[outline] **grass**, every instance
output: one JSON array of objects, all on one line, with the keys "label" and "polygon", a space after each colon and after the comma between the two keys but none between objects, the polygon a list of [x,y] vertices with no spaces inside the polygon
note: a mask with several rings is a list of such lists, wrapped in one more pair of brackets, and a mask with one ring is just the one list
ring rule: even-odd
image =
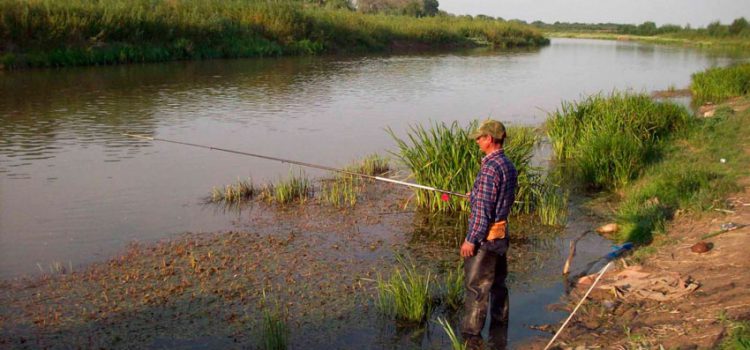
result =
[{"label": "grass", "polygon": [[661,141],[685,125],[690,117],[687,110],[671,102],[656,102],[646,94],[615,92],[606,97],[600,94],[590,96],[579,102],[563,102],[561,108],[550,115],[546,123],[546,129],[556,157],[570,165],[572,172],[581,182],[594,189],[615,190],[621,188],[640,175],[641,171],[657,157]]},{"label": "grass", "polygon": [[412,322],[421,322],[425,320],[431,309],[431,301],[430,284],[432,277],[430,271],[425,274],[419,270],[411,259],[408,260],[401,256],[397,256],[399,266],[396,267],[389,280],[383,280],[379,274],[376,281],[377,285],[376,305],[378,309],[382,313],[389,316],[394,316],[399,319]]},{"label": "grass", "polygon": [[708,102],[718,103],[730,97],[746,95],[750,92],[750,64],[746,63],[727,67],[717,67],[693,74],[691,78],[692,82],[690,87],[694,99],[694,103],[701,104]]},{"label": "grass", "polygon": [[236,183],[229,184],[221,188],[213,187],[209,201],[213,203],[228,203],[235,204],[243,202],[250,199],[258,193],[258,189],[255,188],[252,182],[252,179],[242,180],[238,178]]},{"label": "grass", "polygon": [[464,291],[464,277],[463,260],[461,260],[455,269],[449,270],[444,280],[444,302],[447,307],[454,310],[458,310],[461,305],[463,305]]},{"label": "grass", "polygon": [[279,204],[288,204],[294,202],[304,203],[307,199],[313,195],[314,191],[310,180],[305,177],[304,173],[300,171],[297,175],[291,172],[289,178],[274,185],[267,185],[261,193],[261,197],[267,201]]},{"label": "grass", "polygon": [[729,326],[730,330],[727,336],[720,345],[719,349],[726,350],[750,350],[750,322],[746,321],[739,321],[737,322],[731,322]]},{"label": "grass", "polygon": [[468,348],[465,342],[461,342],[457,336],[449,322],[444,318],[438,317],[437,321],[438,323],[446,333],[450,341],[452,350],[464,350]]},{"label": "grass", "polygon": [[324,180],[321,187],[320,198],[323,202],[336,207],[353,207],[357,202],[357,195],[360,191],[360,182],[359,178],[349,175],[342,175],[331,179]]},{"label": "grass", "polygon": [[[469,134],[478,126],[478,121],[473,121],[463,128],[456,121],[450,124],[434,123],[426,127],[421,125],[411,126],[406,139],[398,138],[391,128],[387,130],[397,143],[399,151],[396,155],[409,169],[415,182],[427,186],[463,193],[470,192],[484,155]],[[548,185],[542,175],[543,169],[531,165],[531,158],[540,138],[536,131],[529,127],[509,127],[507,132],[508,136],[504,144],[505,153],[515,166],[518,172],[518,186],[516,190],[516,203],[512,209],[513,214],[529,214],[541,207],[553,203],[541,201],[544,188]],[[442,200],[440,194],[432,191],[416,190],[415,199],[417,206],[435,212],[469,212],[469,202],[461,198],[451,197],[446,201]],[[563,211],[549,211],[557,214]]]},{"label": "grass", "polygon": [[474,20],[470,18],[447,16],[417,18],[404,16],[374,15],[308,5],[303,1],[247,1],[243,0],[209,1],[176,0],[172,1],[137,0],[133,1],[119,0],[85,1],[81,0],[2,0],[0,4],[0,64],[6,68],[72,66],[218,58],[306,55],[328,52],[355,51],[383,51],[399,45],[406,46],[413,44],[431,47],[464,47],[486,45],[503,48],[546,45],[549,41],[536,28],[523,24],[499,20]]},{"label": "grass", "polygon": [[[701,212],[724,206],[723,197],[740,189],[736,181],[742,176],[746,176],[746,170],[750,165],[750,157],[745,150],[750,144],[750,126],[748,122],[750,118],[750,110],[737,114],[724,111],[712,118],[696,119],[678,136],[665,145],[663,160],[646,168],[641,178],[623,190],[623,200],[616,212],[617,220],[623,227],[617,235],[618,240],[645,243],[651,242],[655,234],[663,233],[667,222],[678,212]],[[720,158],[725,158],[725,163],[720,162]]]},{"label": "grass", "polygon": [[261,332],[260,336],[261,348],[267,350],[284,350],[288,348],[290,330],[286,321],[287,317],[285,312],[282,312],[278,302],[275,302],[273,307],[268,305],[268,301],[265,292],[263,294],[263,306]]}]

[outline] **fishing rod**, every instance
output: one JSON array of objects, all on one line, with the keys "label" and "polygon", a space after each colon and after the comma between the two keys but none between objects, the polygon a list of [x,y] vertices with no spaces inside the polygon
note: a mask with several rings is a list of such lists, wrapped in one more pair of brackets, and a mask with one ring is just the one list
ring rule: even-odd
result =
[{"label": "fishing rod", "polygon": [[[152,141],[157,141],[182,145],[219,151],[270,160],[302,166],[336,172],[389,183],[427,190],[434,191],[463,198],[469,198],[466,194],[445,190],[423,185],[396,180],[384,177],[371,175],[320,165],[293,160],[274,157],[252,153],[210,146],[159,138],[141,135],[123,133],[122,135],[135,138]],[[442,200],[448,200],[444,196]]]}]

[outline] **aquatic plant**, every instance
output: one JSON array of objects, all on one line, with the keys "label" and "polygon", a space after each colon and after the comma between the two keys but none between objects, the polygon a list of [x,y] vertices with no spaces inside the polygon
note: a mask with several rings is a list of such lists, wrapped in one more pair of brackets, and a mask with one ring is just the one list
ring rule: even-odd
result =
[{"label": "aquatic plant", "polygon": [[301,1],[175,1],[119,0],[83,1],[76,0],[0,1],[0,44],[11,49],[0,54],[0,67],[45,67],[195,59],[317,54],[323,52],[358,51],[375,51],[388,49],[396,43],[459,46],[487,45],[497,47],[541,46],[550,42],[537,29],[521,23],[499,20],[475,21],[470,18],[445,16],[425,18],[381,15],[368,15],[347,10],[327,9]]},{"label": "aquatic plant", "polygon": [[371,154],[362,159],[359,163],[346,167],[346,170],[367,175],[376,176],[381,176],[387,174],[390,170],[390,165],[388,159],[383,157],[378,154]]},{"label": "aquatic plant", "polygon": [[538,202],[538,206],[535,212],[542,224],[552,226],[558,226],[563,225],[566,223],[568,216],[568,208],[567,206],[570,192],[560,187],[553,184],[548,180],[542,188],[540,192],[540,196]]},{"label": "aquatic plant", "polygon": [[450,324],[446,319],[442,317],[438,317],[437,320],[438,323],[446,333],[450,341],[451,345],[451,349],[456,350],[464,350],[468,348],[466,342],[461,342],[454,331],[452,326]]},{"label": "aquatic plant", "polygon": [[461,260],[456,268],[449,270],[444,280],[444,301],[447,306],[448,307],[456,311],[463,303],[464,293],[464,277],[463,260]]},{"label": "aquatic plant", "polygon": [[[427,128],[421,125],[411,126],[407,136],[408,141],[397,137],[391,128],[386,130],[398,144],[399,152],[396,156],[408,167],[415,182],[424,185],[464,193],[470,191],[480,166],[483,155],[469,135],[478,126],[478,121],[473,121],[463,129],[456,121],[449,125],[442,123],[433,123]],[[539,173],[541,169],[531,166],[531,157],[539,138],[532,128],[524,127],[510,127],[504,147],[506,155],[514,163],[519,174],[519,187],[516,194],[522,198],[524,193],[529,191],[528,186],[533,186],[534,173]],[[446,201],[441,199],[441,194],[433,191],[416,190],[416,202],[418,206],[427,208],[433,211],[449,212],[454,211],[469,211],[469,202],[452,196]]]},{"label": "aquatic plant", "polygon": [[288,340],[290,332],[289,328],[286,322],[287,317],[280,307],[278,301],[274,302],[274,307],[268,306],[269,302],[264,291],[262,300],[263,304],[262,321],[260,338],[261,340],[261,348],[268,350],[284,350],[288,348]]},{"label": "aquatic plant", "polygon": [[690,88],[693,94],[693,103],[702,104],[706,102],[718,103],[730,97],[741,96],[750,93],[750,63],[745,63],[727,67],[716,67],[692,74]]},{"label": "aquatic plant", "polygon": [[579,102],[563,102],[560,110],[551,113],[546,123],[546,129],[556,156],[559,160],[568,161],[575,175],[584,183],[593,188],[619,189],[636,177],[657,153],[659,144],[662,140],[686,125],[689,119],[689,114],[685,108],[670,102],[656,102],[646,94],[614,92],[608,96],[592,95]]},{"label": "aquatic plant", "polygon": [[341,175],[331,179],[326,179],[322,181],[321,190],[319,195],[322,201],[336,207],[354,206],[357,202],[357,195],[360,191],[359,179],[351,175]]},{"label": "aquatic plant", "polygon": [[429,314],[431,307],[430,280],[432,279],[430,271],[425,274],[419,270],[410,258],[407,264],[407,260],[401,255],[397,256],[398,265],[394,270],[389,280],[384,280],[379,274],[377,278],[376,283],[377,294],[375,302],[376,306],[381,313],[390,316],[394,316],[405,321],[419,322],[423,321]]},{"label": "aquatic plant", "polygon": [[289,178],[273,185],[266,185],[261,193],[261,197],[270,202],[274,202],[280,204],[286,204],[297,201],[302,203],[313,194],[313,188],[310,180],[305,177],[304,172],[301,171],[297,174],[290,172]]},{"label": "aquatic plant", "polygon": [[209,197],[210,202],[215,203],[223,202],[228,203],[240,203],[243,201],[250,199],[257,194],[257,190],[252,183],[252,179],[242,180],[238,178],[235,183],[226,185],[222,188],[213,187],[210,198]]}]

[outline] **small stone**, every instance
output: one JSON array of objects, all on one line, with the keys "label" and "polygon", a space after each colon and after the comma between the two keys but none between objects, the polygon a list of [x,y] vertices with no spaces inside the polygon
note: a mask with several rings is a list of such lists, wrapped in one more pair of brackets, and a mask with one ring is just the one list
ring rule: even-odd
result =
[{"label": "small stone", "polygon": [[619,226],[615,223],[612,223],[604,225],[596,229],[597,232],[604,234],[608,234],[617,232],[619,230]]},{"label": "small stone", "polygon": [[703,241],[697,243],[691,247],[691,251],[695,253],[703,253],[707,252],[712,248],[711,245]]}]

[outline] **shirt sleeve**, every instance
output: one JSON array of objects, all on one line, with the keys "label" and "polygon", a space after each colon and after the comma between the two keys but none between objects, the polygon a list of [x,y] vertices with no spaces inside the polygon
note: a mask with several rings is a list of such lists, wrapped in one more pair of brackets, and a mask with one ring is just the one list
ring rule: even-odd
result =
[{"label": "shirt sleeve", "polygon": [[490,167],[483,168],[475,181],[475,185],[471,194],[471,212],[466,240],[473,244],[478,245],[485,240],[488,234],[489,227],[492,222],[495,215],[495,205],[498,199],[498,177],[495,171]]}]

